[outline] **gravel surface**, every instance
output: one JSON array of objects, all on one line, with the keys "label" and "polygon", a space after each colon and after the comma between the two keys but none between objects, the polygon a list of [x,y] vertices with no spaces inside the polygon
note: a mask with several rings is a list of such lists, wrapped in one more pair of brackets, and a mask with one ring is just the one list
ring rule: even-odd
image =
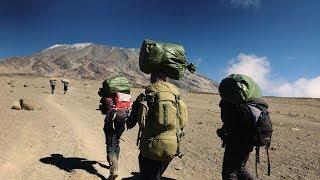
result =
[{"label": "gravel surface", "polygon": [[[44,78],[0,77],[0,179],[85,179],[103,179],[108,177],[109,173],[105,155],[105,149],[103,127],[103,116],[97,111],[99,100],[97,93],[99,82],[90,81],[84,82],[72,81],[70,92],[64,95],[62,83],[58,84],[56,94],[50,94],[49,80]],[[271,117],[274,125],[274,134],[270,152],[272,169],[271,177],[266,176],[266,159],[265,152],[261,150],[261,163],[258,170],[261,179],[320,179],[320,99],[296,98],[285,98],[267,97],[266,100],[269,104]],[[216,129],[221,127],[220,112],[218,104],[220,99],[218,95],[188,93],[184,92],[182,97],[187,103],[189,115],[189,121],[185,130],[186,134],[182,144],[182,149],[186,153],[181,159],[175,158],[163,176],[175,179],[221,179],[220,175],[223,152],[220,139],[215,134]],[[139,152],[136,146],[137,126],[133,129],[125,132],[121,140],[120,171],[119,179],[132,177],[139,171],[137,157]],[[17,110],[10,109],[13,102],[23,97],[33,99],[41,105],[42,109],[33,111]],[[248,164],[250,169],[254,171],[254,153],[252,153]],[[133,92],[134,98],[144,90],[134,88]],[[22,87],[27,83],[29,87]]]}]

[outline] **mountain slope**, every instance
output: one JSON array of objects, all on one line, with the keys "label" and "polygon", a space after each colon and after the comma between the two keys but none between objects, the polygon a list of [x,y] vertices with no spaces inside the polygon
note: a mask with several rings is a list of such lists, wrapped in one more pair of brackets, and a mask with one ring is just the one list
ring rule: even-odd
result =
[{"label": "mountain slope", "polygon": [[[38,53],[36,53],[26,57],[18,57],[8,58],[0,61],[0,72],[3,74],[21,73],[30,75],[30,74],[50,77],[55,76],[60,76],[78,79],[100,80],[117,75],[127,76],[134,86],[142,86],[148,83],[149,76],[141,72],[138,65],[139,49],[131,48],[132,49],[106,46],[88,43],[79,43],[70,45],[64,44],[52,46]],[[180,81],[171,81],[176,84],[181,88],[189,91],[202,92],[208,92],[212,93],[217,92],[217,84],[204,76],[197,74],[193,74],[186,72],[184,76]]]}]

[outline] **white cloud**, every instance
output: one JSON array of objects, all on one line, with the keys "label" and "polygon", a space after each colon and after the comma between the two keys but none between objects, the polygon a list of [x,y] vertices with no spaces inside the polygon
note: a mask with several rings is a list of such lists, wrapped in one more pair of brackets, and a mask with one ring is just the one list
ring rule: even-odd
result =
[{"label": "white cloud", "polygon": [[320,76],[313,78],[309,79],[302,77],[297,80],[293,82],[282,82],[282,78],[275,79],[270,77],[272,72],[271,68],[270,63],[266,57],[258,57],[255,55],[239,54],[237,57],[231,60],[228,67],[226,71],[227,75],[234,73],[238,73],[248,75],[258,83],[263,92],[269,95],[281,96],[300,97],[316,97],[320,98]]},{"label": "white cloud", "polygon": [[288,96],[299,97],[316,97],[320,98],[320,76],[316,77],[311,79],[301,78],[291,83],[286,83],[277,87],[276,92],[279,96]]},{"label": "white cloud", "polygon": [[266,83],[267,83],[266,79],[268,75],[270,72],[270,63],[268,62],[266,57],[258,57],[254,55],[248,55],[240,53],[236,59],[232,59],[228,68],[227,72],[228,74],[237,73],[244,74],[254,78],[255,81],[259,83],[259,86],[264,89],[267,85]]},{"label": "white cloud", "polygon": [[255,8],[259,8],[261,5],[261,1],[263,0],[222,0],[222,2],[232,7],[237,8],[246,8],[244,9],[252,7]]}]

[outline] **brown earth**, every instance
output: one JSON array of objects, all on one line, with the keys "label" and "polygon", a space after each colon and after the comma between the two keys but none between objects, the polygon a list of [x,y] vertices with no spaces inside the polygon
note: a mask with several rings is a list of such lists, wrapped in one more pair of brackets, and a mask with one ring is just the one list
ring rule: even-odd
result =
[{"label": "brown earth", "polygon": [[[71,91],[64,96],[62,84],[58,84],[56,94],[50,94],[49,83],[48,79],[42,78],[0,77],[0,174],[0,179],[102,179],[109,174],[106,161],[103,129],[103,117],[97,109],[99,100],[97,93],[99,82],[89,81],[85,82],[71,81]],[[264,151],[262,151],[259,173],[262,179],[320,179],[320,99],[294,98],[281,98],[269,97],[265,99],[270,104],[270,111],[275,130],[270,155],[271,155],[272,177],[266,177],[266,159]],[[183,97],[187,104],[190,117],[183,145],[186,155],[181,159],[175,158],[163,176],[175,179],[221,179],[220,175],[223,152],[219,138],[215,135],[215,130],[221,126],[220,118],[219,99],[218,95],[188,93],[184,92]],[[121,142],[120,171],[120,179],[127,179],[138,172],[138,164],[137,160],[138,150],[135,144],[137,132],[137,127],[124,133]],[[41,110],[30,111],[9,109],[13,102],[23,97],[32,98],[42,106]],[[249,169],[254,170],[254,155],[252,154],[249,163]],[[132,94],[136,97],[143,89],[134,89]],[[28,87],[22,87],[27,81]],[[50,158],[51,153],[60,155],[54,155]]]}]

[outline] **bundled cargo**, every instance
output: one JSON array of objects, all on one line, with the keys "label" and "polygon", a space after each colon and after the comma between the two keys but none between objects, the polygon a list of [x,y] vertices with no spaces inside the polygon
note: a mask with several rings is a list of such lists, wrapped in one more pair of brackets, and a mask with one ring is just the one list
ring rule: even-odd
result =
[{"label": "bundled cargo", "polygon": [[52,81],[56,81],[58,80],[54,78],[50,78],[49,80],[50,82]]},{"label": "bundled cargo", "polygon": [[261,91],[257,83],[254,81],[248,76],[240,74],[232,74],[222,80],[219,86],[219,92],[221,97],[229,102],[233,104],[239,104],[251,101],[262,98]]},{"label": "bundled cargo", "polygon": [[140,52],[139,61],[139,66],[141,71],[147,74],[154,72],[158,72],[160,71],[166,74],[170,78],[177,80],[181,78],[186,67],[192,74],[195,70],[195,66],[191,63],[187,65],[186,54],[183,46],[177,44],[161,43],[156,42],[152,40],[147,39],[143,41]]},{"label": "bundled cargo", "polygon": [[102,88],[100,88],[99,93],[98,91],[99,96],[103,97],[107,97],[117,92],[120,92],[126,94],[130,94],[130,87],[129,80],[125,77],[113,77],[106,80],[102,83]]},{"label": "bundled cargo", "polygon": [[62,79],[61,81],[62,83],[66,83],[69,84],[71,82],[67,79]]}]

